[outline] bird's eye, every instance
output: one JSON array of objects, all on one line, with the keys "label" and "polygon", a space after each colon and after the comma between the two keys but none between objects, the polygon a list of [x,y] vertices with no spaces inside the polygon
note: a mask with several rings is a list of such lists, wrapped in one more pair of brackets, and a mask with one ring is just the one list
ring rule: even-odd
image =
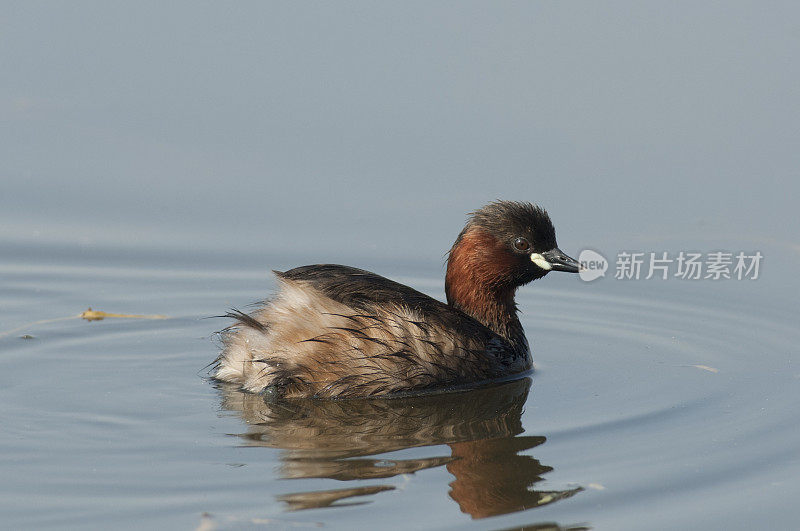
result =
[{"label": "bird's eye", "polygon": [[525,238],[519,237],[514,240],[513,245],[516,250],[521,251],[528,251],[530,248],[530,243]]}]

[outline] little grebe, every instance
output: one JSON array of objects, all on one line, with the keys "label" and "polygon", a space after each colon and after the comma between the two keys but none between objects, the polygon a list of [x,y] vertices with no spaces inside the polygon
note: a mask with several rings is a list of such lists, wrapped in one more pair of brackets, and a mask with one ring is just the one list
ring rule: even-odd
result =
[{"label": "little grebe", "polygon": [[276,273],[280,286],[278,294],[250,316],[235,310],[227,315],[238,321],[222,333],[224,349],[217,361],[214,376],[219,380],[240,384],[245,390],[259,392],[269,388],[286,397],[343,398],[426,391],[521,376],[532,368],[532,360],[514,299],[516,288],[554,271],[579,272],[579,263],[558,249],[553,225],[545,210],[529,203],[496,201],[473,213],[449,252],[445,284],[447,304],[371,272],[340,265],[311,265]]}]

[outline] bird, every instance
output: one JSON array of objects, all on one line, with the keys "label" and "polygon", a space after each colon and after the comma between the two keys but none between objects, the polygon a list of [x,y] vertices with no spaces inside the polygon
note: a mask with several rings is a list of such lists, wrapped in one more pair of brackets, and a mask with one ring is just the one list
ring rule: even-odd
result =
[{"label": "bird", "polygon": [[532,370],[532,354],[517,312],[516,289],[554,271],[578,273],[581,265],[558,248],[553,224],[546,210],[529,202],[496,200],[471,213],[448,253],[445,280],[446,303],[372,272],[344,265],[324,264],[302,266],[283,272],[273,270],[278,282],[277,292],[250,315],[234,309],[224,315],[236,321],[220,332],[222,350],[214,364],[212,377],[219,381],[237,384],[242,390],[284,398],[331,399],[404,396],[470,388],[527,376]]}]

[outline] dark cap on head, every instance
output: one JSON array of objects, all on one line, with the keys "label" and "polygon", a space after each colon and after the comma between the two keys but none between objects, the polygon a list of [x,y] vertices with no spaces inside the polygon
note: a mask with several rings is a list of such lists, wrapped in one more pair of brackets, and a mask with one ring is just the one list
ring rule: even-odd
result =
[{"label": "dark cap on head", "polygon": [[475,227],[480,227],[493,235],[502,241],[512,242],[516,237],[525,237],[530,243],[532,248],[539,253],[557,247],[554,227],[547,212],[542,208],[527,202],[502,201],[498,200],[488,204],[482,208],[472,213],[465,230]]}]

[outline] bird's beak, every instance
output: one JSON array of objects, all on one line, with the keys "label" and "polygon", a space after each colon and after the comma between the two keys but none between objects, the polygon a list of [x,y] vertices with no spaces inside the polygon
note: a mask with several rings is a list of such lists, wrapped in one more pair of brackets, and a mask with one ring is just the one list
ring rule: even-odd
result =
[{"label": "bird's beak", "polygon": [[557,247],[544,253],[532,253],[531,258],[532,262],[542,269],[547,271],[552,270],[573,273],[578,273],[580,270],[580,265],[578,261],[568,256]]}]

